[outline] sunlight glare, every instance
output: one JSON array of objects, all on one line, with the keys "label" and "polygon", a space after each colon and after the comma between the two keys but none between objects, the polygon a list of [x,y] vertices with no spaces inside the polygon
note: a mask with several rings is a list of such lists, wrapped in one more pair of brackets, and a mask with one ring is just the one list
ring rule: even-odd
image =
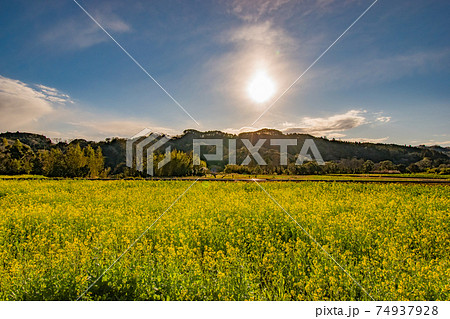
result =
[{"label": "sunlight glare", "polygon": [[250,98],[257,103],[261,103],[267,101],[271,97],[272,97],[275,92],[275,85],[271,78],[263,71],[258,71],[253,77],[248,86],[247,90]]}]

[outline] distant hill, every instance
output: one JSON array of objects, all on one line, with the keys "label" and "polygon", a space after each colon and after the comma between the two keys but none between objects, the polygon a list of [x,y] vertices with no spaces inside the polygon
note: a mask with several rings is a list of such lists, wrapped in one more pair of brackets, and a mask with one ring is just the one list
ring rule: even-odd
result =
[{"label": "distant hill", "polygon": [[[419,161],[425,157],[433,159],[449,159],[449,155],[445,152],[448,149],[442,148],[437,148],[415,147],[392,144],[349,142],[333,140],[311,136],[306,134],[284,134],[279,131],[271,129],[263,129],[255,132],[247,132],[236,135],[215,131],[202,132],[195,130],[185,130],[183,134],[172,138],[172,145],[178,149],[185,151],[192,151],[192,140],[195,138],[240,139],[248,139],[254,143],[259,139],[281,139],[286,138],[299,140],[297,147],[293,146],[288,148],[289,153],[293,156],[299,153],[303,144],[306,139],[313,139],[321,153],[325,161],[334,161],[344,159],[359,158],[376,162],[386,160],[390,160],[397,164],[408,164]],[[279,150],[279,146],[272,146],[267,143],[260,148],[260,154],[270,154]],[[224,143],[224,153],[227,153],[228,149],[227,143]],[[242,148],[243,144],[238,142],[237,149]]]},{"label": "distant hill", "polygon": [[35,151],[42,149],[50,149],[53,145],[52,140],[42,135],[32,133],[28,133],[14,132],[16,133],[8,132],[5,133],[1,133],[0,136],[1,139],[5,138],[11,143],[17,140],[31,147],[32,150]]},{"label": "distant hill", "polygon": [[[224,140],[224,161],[217,162],[212,164],[223,168],[228,162],[228,139],[237,139],[237,164],[241,163],[248,153],[240,139],[249,139],[254,145],[258,139],[298,139],[298,145],[287,148],[289,161],[294,161],[306,139],[313,139],[325,161],[337,162],[346,159],[353,159],[370,160],[376,163],[388,160],[397,165],[401,164],[407,166],[421,161],[425,158],[429,159],[436,167],[442,164],[450,164],[450,149],[438,146],[427,147],[423,146],[414,147],[392,144],[349,142],[325,139],[305,134],[284,134],[279,131],[271,129],[264,129],[253,132],[247,132],[237,135],[216,131],[209,131],[203,132],[192,129],[187,129],[180,135],[172,137],[168,143],[174,149],[187,153],[191,153],[193,148],[193,139],[207,138]],[[5,138],[12,143],[18,139],[24,144],[30,146],[33,151],[59,148],[64,151],[70,143],[77,143],[83,147],[90,145],[94,148],[100,145],[105,159],[105,166],[111,167],[112,173],[121,171],[125,166],[126,146],[126,139],[120,138],[114,138],[99,142],[88,141],[81,139],[74,140],[69,143],[64,142],[52,143],[50,139],[42,135],[37,134],[16,132],[12,133],[0,133],[0,138]],[[279,146],[271,145],[267,141],[258,151],[267,163],[275,165],[279,162]],[[215,152],[211,146],[209,152]]]},{"label": "distant hill", "polygon": [[450,156],[450,147],[443,147],[438,145],[428,146],[423,145],[419,145],[418,148],[425,149],[427,149],[443,153],[449,156]]}]

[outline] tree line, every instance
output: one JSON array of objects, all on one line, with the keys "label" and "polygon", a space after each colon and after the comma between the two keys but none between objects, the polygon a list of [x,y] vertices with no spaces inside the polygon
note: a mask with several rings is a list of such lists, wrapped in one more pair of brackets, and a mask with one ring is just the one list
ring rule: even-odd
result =
[{"label": "tree line", "polygon": [[[63,144],[49,149],[40,149],[35,151],[29,146],[17,140],[11,145],[6,138],[3,138],[0,147],[0,175],[10,175],[29,174],[42,175],[50,177],[86,177],[93,178],[102,177],[104,178],[111,174],[111,167],[105,167],[105,160],[102,153],[102,149],[99,145],[94,149],[90,144],[81,147],[79,143],[73,142],[67,145]],[[201,161],[199,165],[193,165],[193,159],[191,154],[187,154],[181,151],[175,150],[171,152],[171,160],[164,166],[158,168],[158,164],[164,158],[165,154],[155,153],[153,158],[154,168],[154,176],[177,176],[204,175],[207,170],[205,161]],[[131,168],[120,165],[115,172],[114,177],[146,177],[147,166],[144,162],[144,168],[142,172],[136,170],[135,167]]]},{"label": "tree line", "polygon": [[403,164],[395,164],[391,161],[387,160],[376,163],[370,160],[356,159],[344,159],[337,161],[332,161],[326,162],[323,166],[314,161],[310,161],[306,162],[301,165],[297,165],[294,163],[290,163],[286,166],[277,166],[269,165],[261,166],[225,165],[224,173],[242,174],[259,175],[257,174],[298,175],[310,175],[333,174],[357,174],[380,173],[417,173],[424,172],[436,174],[450,174],[450,164],[440,164],[437,166],[434,165],[432,159],[426,158],[407,166]]},{"label": "tree line", "polygon": [[25,174],[31,174],[42,175],[52,177],[100,177],[108,175],[109,169],[104,169],[104,160],[101,148],[98,147],[94,150],[89,144],[87,147],[81,148],[79,144],[69,144],[64,153],[60,148],[53,148],[49,150],[43,150],[33,151],[30,146],[23,144],[17,139],[11,146],[6,138],[3,138],[0,148],[0,174],[10,175]]}]

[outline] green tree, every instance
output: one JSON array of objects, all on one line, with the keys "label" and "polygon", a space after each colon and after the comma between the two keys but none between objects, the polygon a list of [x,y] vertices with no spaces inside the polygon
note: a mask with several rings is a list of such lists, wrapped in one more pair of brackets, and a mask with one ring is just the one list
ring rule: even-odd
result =
[{"label": "green tree", "polygon": [[193,171],[193,161],[191,157],[187,154],[180,151],[175,150],[171,152],[171,160],[165,165],[161,168],[158,168],[158,163],[162,161],[165,155],[166,154],[155,154],[153,164],[154,162],[154,169],[155,175],[160,176],[183,176],[192,175]]},{"label": "green tree", "polygon": [[19,159],[24,155],[23,151],[24,145],[17,139],[12,146],[8,149],[10,154],[13,159]]},{"label": "green tree", "polygon": [[15,174],[20,174],[22,170],[22,166],[21,165],[20,160],[16,159],[11,159],[8,164],[7,169],[8,174],[17,175]]},{"label": "green tree", "polygon": [[66,176],[71,177],[78,177],[86,175],[86,171],[83,169],[86,165],[87,160],[79,144],[70,144],[64,156],[65,160],[66,168]]},{"label": "green tree", "polygon": [[414,164],[410,164],[407,168],[407,171],[411,173],[417,173],[421,171],[420,167],[418,165]]},{"label": "green tree", "polygon": [[396,168],[394,164],[390,160],[386,160],[379,163],[379,169],[382,171],[388,171],[395,170]]},{"label": "green tree", "polygon": [[1,170],[3,174],[30,174],[33,169],[33,162],[35,158],[35,155],[31,148],[27,145],[23,144],[17,139],[13,145],[8,145],[7,140],[5,146],[5,141],[3,141],[3,152]]},{"label": "green tree", "polygon": [[323,167],[323,172],[326,174],[335,174],[339,172],[339,167],[336,163],[332,162],[326,162],[324,166]]},{"label": "green tree", "polygon": [[95,154],[95,160],[96,158],[95,164],[96,162],[96,168],[99,173],[101,173],[104,169],[104,157],[102,153],[102,149],[99,147],[97,147]]},{"label": "green tree", "polygon": [[45,154],[49,152],[44,150],[39,150],[36,155],[33,161],[33,169],[32,173],[34,174],[41,175],[45,175],[44,167],[45,163]]},{"label": "green tree", "polygon": [[200,161],[200,165],[197,165],[193,166],[193,169],[192,174],[196,176],[202,176],[206,175],[207,171],[208,171],[206,162],[202,160]]},{"label": "green tree", "polygon": [[57,149],[51,149],[51,151],[44,151],[41,156],[42,160],[42,170],[44,175],[52,177],[62,177],[67,176],[66,173],[67,173],[65,159],[64,155],[60,149],[56,148]]},{"label": "green tree", "polygon": [[94,152],[94,150],[89,144],[84,150],[86,162],[89,172],[89,177],[98,177],[103,170],[104,166],[104,160],[101,149],[99,146]]},{"label": "green tree", "polygon": [[310,175],[320,174],[322,173],[322,169],[321,166],[314,161],[310,161],[303,164],[302,167],[304,170],[305,174]]},{"label": "green tree", "polygon": [[424,157],[423,159],[415,163],[420,169],[422,171],[426,171],[426,170],[431,168],[433,163],[431,159],[428,157]]},{"label": "green tree", "polygon": [[375,165],[373,161],[369,160],[367,160],[367,162],[366,160],[362,166],[362,172],[365,173],[369,173],[374,170],[374,165]]}]

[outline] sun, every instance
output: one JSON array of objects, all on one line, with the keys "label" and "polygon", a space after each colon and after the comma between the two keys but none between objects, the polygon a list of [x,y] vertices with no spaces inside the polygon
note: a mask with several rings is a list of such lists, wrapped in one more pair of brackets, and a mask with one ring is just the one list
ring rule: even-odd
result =
[{"label": "sun", "polygon": [[258,103],[262,103],[266,101],[271,97],[272,97],[275,92],[275,85],[271,78],[263,71],[259,71],[254,74],[253,78],[251,79],[247,88],[247,93],[248,91],[249,96],[254,102]]}]

